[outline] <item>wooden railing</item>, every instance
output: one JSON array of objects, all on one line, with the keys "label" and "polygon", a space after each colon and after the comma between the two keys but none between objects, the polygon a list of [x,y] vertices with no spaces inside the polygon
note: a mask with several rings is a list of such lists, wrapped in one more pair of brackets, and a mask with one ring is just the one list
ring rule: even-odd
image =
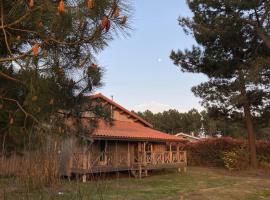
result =
[{"label": "wooden railing", "polygon": [[[80,170],[92,170],[100,168],[106,168],[110,169],[115,168],[128,168],[132,165],[129,161],[127,153],[109,153],[103,152],[99,154],[83,153],[74,153],[72,161],[72,168]],[[153,152],[148,151],[144,152],[139,152],[138,156],[139,156],[138,162],[136,164],[147,166],[148,165],[156,165],[177,164],[182,164],[182,163],[186,164],[187,160],[185,151],[173,151],[157,152]]]},{"label": "wooden railing", "polygon": [[145,152],[140,152],[140,162],[145,165],[150,165],[169,164],[173,164],[182,163],[186,163],[187,159],[186,158],[186,152],[184,151],[174,151],[156,152],[152,152],[149,151]]},{"label": "wooden railing", "polygon": [[124,167],[129,166],[128,159],[128,155],[125,153],[117,153],[119,154],[113,153],[109,153],[103,152],[99,154],[83,153],[75,153],[73,154],[72,163],[72,168],[75,169],[94,170],[92,169],[104,167],[111,168]]}]

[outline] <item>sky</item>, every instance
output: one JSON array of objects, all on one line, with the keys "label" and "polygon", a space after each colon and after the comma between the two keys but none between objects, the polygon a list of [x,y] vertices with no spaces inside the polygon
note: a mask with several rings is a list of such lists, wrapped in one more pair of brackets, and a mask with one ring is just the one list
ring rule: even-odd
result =
[{"label": "sky", "polygon": [[172,60],[169,58],[171,50],[184,49],[190,49],[192,45],[196,43],[192,36],[187,36],[179,25],[177,20],[179,16],[190,16],[192,15],[187,5],[185,0],[171,0],[167,1],[157,0],[133,0],[134,12],[132,20],[132,25],[133,29],[130,33],[130,37],[120,37],[111,42],[107,48],[98,55],[99,64],[103,66],[105,70],[104,79],[103,77],[104,86],[95,92],[102,93],[108,97],[112,96],[116,102],[130,110],[141,111],[148,109],[155,113],[170,109],[176,109],[181,112],[185,112],[193,108],[200,110],[204,109],[199,104],[200,99],[195,97],[191,91],[191,87],[207,80],[203,75],[186,73],[181,72],[179,68],[173,64]]}]

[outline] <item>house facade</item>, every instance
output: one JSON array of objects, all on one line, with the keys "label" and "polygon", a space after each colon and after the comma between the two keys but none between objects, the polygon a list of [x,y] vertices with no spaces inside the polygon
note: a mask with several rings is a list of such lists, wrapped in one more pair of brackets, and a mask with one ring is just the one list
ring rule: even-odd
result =
[{"label": "house facade", "polygon": [[[129,111],[110,99],[101,94],[98,94],[90,97],[92,101],[98,101],[107,106],[110,106],[113,122],[109,123],[103,120],[98,120],[96,128],[88,134],[83,135],[85,143],[82,145],[75,144],[74,140],[67,140],[62,151],[62,175],[69,176],[73,174],[85,175],[93,173],[129,171],[133,176],[138,177],[147,176],[149,170],[169,168],[175,168],[179,170],[186,170],[187,163],[186,152],[180,151],[181,143],[183,140],[181,137],[167,134],[153,129],[152,125],[134,113]],[[87,115],[83,120],[87,121]]]}]

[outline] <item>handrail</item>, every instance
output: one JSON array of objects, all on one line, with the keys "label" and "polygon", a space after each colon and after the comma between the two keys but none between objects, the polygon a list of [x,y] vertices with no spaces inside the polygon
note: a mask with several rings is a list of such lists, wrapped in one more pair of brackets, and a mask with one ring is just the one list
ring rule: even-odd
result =
[{"label": "handrail", "polygon": [[141,163],[144,165],[150,164],[154,165],[161,164],[165,164],[182,163],[186,163],[187,161],[186,156],[186,152],[184,151],[159,151],[157,152],[145,151],[143,152],[139,152],[141,159]]},{"label": "handrail", "polygon": [[[127,159],[128,154],[122,154],[114,152],[111,153],[103,151],[97,155],[89,153],[88,153],[87,157],[85,157],[86,153],[74,153],[74,157],[72,161],[72,166],[73,168],[82,169],[91,169],[95,167],[102,167],[104,166],[109,167],[113,167],[128,166]],[[145,151],[143,152],[139,152],[139,160],[138,164],[143,165],[149,165],[170,164],[176,164],[187,163],[186,152],[184,151],[159,151],[157,152]],[[104,156],[104,162],[98,162],[101,161],[101,156]],[[76,154],[79,157],[75,157]],[[86,166],[84,163],[86,160]],[[75,161],[76,163],[73,162]]]}]

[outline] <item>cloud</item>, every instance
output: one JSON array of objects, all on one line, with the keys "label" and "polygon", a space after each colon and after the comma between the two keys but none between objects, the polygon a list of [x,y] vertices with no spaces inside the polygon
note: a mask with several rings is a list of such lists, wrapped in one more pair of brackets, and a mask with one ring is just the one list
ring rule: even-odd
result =
[{"label": "cloud", "polygon": [[150,101],[152,102],[141,104],[140,104],[133,106],[132,110],[139,112],[138,111],[144,112],[142,111],[148,110],[152,111],[154,113],[162,112],[166,110],[172,109],[173,108],[169,105],[160,103],[155,101]]}]

